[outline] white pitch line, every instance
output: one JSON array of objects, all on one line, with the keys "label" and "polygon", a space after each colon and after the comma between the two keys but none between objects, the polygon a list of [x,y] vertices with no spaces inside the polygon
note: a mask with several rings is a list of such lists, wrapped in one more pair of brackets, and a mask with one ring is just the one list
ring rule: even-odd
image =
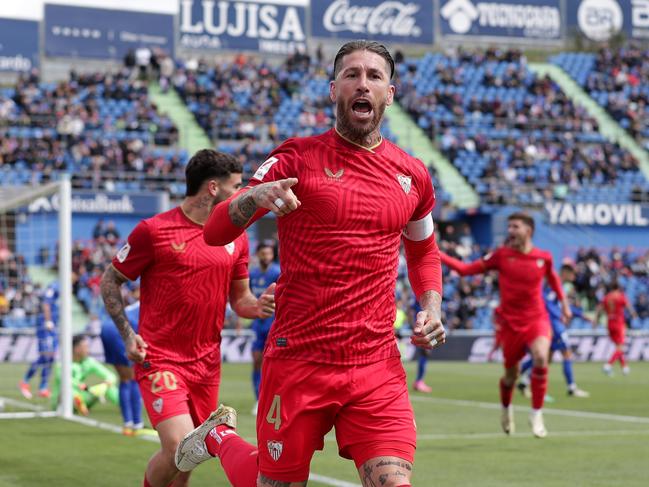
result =
[{"label": "white pitch line", "polygon": [[[478,433],[456,434],[417,434],[417,441],[436,440],[436,441],[447,440],[461,440],[484,439],[507,439],[511,438],[522,439],[532,439],[532,434],[515,434],[508,437],[503,432],[497,433]],[[645,435],[649,434],[649,429],[647,430],[610,430],[588,431],[555,431],[553,430],[549,432],[549,437],[589,437],[612,436],[622,436]]]},{"label": "white pitch line", "polygon": [[4,412],[0,412],[0,419],[34,419],[43,418],[56,417],[59,415],[53,411],[41,411],[39,412],[10,412],[8,413]]},{"label": "white pitch line", "polygon": [[27,402],[5,397],[0,397],[0,401],[4,402],[5,404],[24,409],[35,412],[40,412],[45,411],[45,408],[41,406]]},{"label": "white pitch line", "polygon": [[[122,428],[117,425],[75,415],[69,420],[88,426],[119,434],[122,434]],[[310,473],[309,480],[334,487],[361,487],[360,485],[326,476],[321,475],[314,473]],[[158,437],[149,435],[143,435],[142,436],[138,436],[135,438],[158,443]]]},{"label": "white pitch line", "polygon": [[[550,414],[562,416],[585,418],[615,421],[640,424],[649,424],[649,417],[642,417],[621,415],[574,410],[543,408],[544,414]],[[457,406],[478,408],[496,410],[500,410],[502,406],[500,404],[466,400],[459,400],[440,398],[411,396],[411,401],[432,403]],[[531,407],[515,405],[515,409],[527,411],[531,411]]]},{"label": "white pitch line", "polygon": [[317,482],[319,483],[336,487],[362,487],[358,484],[340,480],[326,476],[319,475],[314,473],[310,473],[309,477],[309,481]]}]

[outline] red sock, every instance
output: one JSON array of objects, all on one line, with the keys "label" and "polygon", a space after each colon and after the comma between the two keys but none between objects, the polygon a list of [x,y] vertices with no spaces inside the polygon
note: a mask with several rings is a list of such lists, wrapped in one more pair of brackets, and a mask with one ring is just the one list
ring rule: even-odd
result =
[{"label": "red sock", "polygon": [[619,354],[619,360],[622,367],[625,367],[626,365],[626,359],[624,353],[620,351]]},{"label": "red sock", "polygon": [[258,474],[258,455],[257,448],[244,440],[233,430],[229,427],[221,424],[211,431],[205,439],[205,443],[210,454],[219,457],[222,466],[230,482],[233,487],[255,487]]},{"label": "red sock", "polygon": [[611,355],[611,356],[609,359],[608,364],[611,365],[616,361],[619,359],[621,352],[617,350]]},{"label": "red sock", "polygon": [[258,470],[258,452],[257,448],[244,440],[241,437],[232,435],[221,446],[220,460],[225,473],[233,487],[255,487],[257,482]]},{"label": "red sock", "polygon": [[534,409],[541,409],[543,406],[545,395],[547,390],[548,374],[548,367],[535,367],[532,368],[531,379],[532,407]]},{"label": "red sock", "polygon": [[513,392],[513,385],[509,387],[505,385],[503,378],[501,378],[499,382],[501,403],[503,407],[507,407],[511,404]]},{"label": "red sock", "polygon": [[230,427],[226,425],[219,425],[210,431],[204,440],[209,453],[215,457],[220,457],[220,451],[221,445],[224,440],[233,436],[238,436],[235,431]]}]

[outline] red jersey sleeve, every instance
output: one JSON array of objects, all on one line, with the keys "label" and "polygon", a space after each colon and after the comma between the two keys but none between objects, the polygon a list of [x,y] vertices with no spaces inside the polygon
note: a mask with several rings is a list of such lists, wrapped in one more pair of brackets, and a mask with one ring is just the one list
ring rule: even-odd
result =
[{"label": "red jersey sleeve", "polygon": [[[289,139],[273,151],[269,157],[257,170],[246,187],[237,192],[227,200],[216,205],[212,211],[204,227],[204,240],[209,245],[219,246],[229,243],[242,234],[244,230],[265,215],[269,210],[262,208],[257,210],[245,227],[237,227],[231,221],[228,208],[231,201],[252,188],[260,184],[292,177],[297,177],[297,161],[300,157],[300,149],[295,139]],[[299,187],[299,182],[293,188],[294,192]]]},{"label": "red jersey sleeve", "polygon": [[622,308],[630,306],[630,304],[627,298],[626,294],[622,293],[620,295],[620,305]]},{"label": "red jersey sleeve", "polygon": [[420,196],[418,204],[411,218],[412,221],[420,220],[432,212],[435,205],[435,195],[432,181],[425,167],[422,162],[418,160],[422,168],[421,174],[419,174],[416,183],[418,186]]},{"label": "red jersey sleeve", "polygon": [[235,241],[238,249],[238,254],[233,266],[232,280],[236,280],[247,279],[249,276],[248,270],[249,258],[249,241],[246,233],[244,233]]},{"label": "red jersey sleeve", "polygon": [[548,256],[545,260],[546,264],[546,278],[551,288],[556,294],[559,300],[563,301],[564,297],[564,293],[560,278],[554,269],[553,264],[553,260],[552,256]]},{"label": "red jersey sleeve", "polygon": [[149,227],[145,221],[141,221],[134,229],[128,237],[127,242],[117,253],[112,261],[112,265],[122,274],[130,280],[134,280],[138,278],[144,270],[154,259],[154,251]]},{"label": "red jersey sleeve", "polygon": [[[298,176],[297,168],[299,160],[301,159],[304,148],[300,147],[296,139],[288,139],[274,150],[263,164],[261,164],[248,183],[249,188],[256,186],[260,184]],[[299,183],[293,188],[299,187]]]},{"label": "red jersey sleeve", "polygon": [[498,270],[500,265],[501,250],[500,248],[492,252],[488,253],[480,259],[480,261],[484,267],[484,269],[491,270]]},{"label": "red jersey sleeve", "polygon": [[456,259],[440,251],[441,262],[462,276],[480,274],[489,269],[485,264],[485,260],[489,255],[481,259],[468,263]]}]

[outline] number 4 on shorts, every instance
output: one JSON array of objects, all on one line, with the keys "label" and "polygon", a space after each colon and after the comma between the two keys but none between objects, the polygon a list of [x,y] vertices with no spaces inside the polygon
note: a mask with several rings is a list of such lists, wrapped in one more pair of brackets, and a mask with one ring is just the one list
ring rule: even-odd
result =
[{"label": "number 4 on shorts", "polygon": [[279,395],[274,395],[273,401],[267,414],[266,419],[269,424],[274,424],[274,428],[277,432],[281,425],[281,399]]}]

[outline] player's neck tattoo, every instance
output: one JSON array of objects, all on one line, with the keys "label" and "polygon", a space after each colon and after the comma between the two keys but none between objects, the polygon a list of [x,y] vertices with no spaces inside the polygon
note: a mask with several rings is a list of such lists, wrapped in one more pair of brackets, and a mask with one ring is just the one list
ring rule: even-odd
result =
[{"label": "player's neck tattoo", "polygon": [[186,218],[199,225],[204,225],[212,208],[215,199],[209,195],[202,195],[200,196],[187,198],[181,203],[180,208]]},{"label": "player's neck tattoo", "polygon": [[339,136],[348,142],[359,147],[374,153],[374,149],[380,145],[383,139],[380,131],[376,130],[365,136],[359,137],[353,131],[342,128],[336,125],[335,129]]}]

